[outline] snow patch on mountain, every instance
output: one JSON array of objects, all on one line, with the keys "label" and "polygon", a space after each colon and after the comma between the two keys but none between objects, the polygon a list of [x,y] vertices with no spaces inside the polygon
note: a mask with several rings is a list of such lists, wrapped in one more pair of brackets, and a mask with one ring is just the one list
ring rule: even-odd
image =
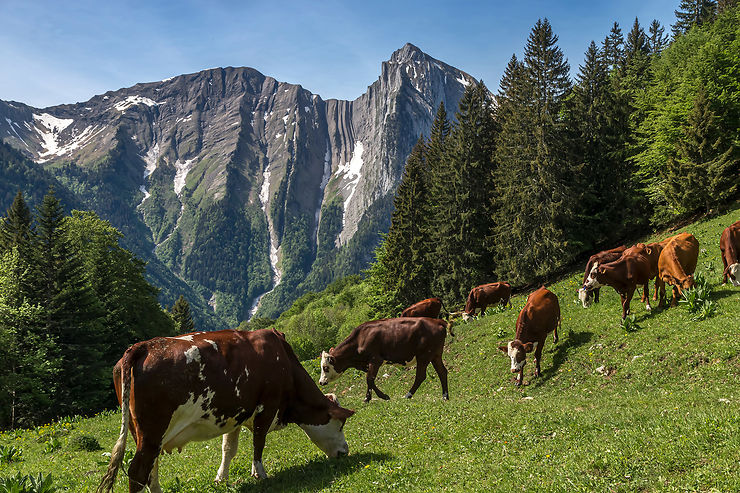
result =
[{"label": "snow patch on mountain", "polygon": [[195,159],[190,159],[182,162],[178,159],[175,163],[175,167],[176,171],[174,179],[174,189],[175,193],[179,196],[186,183],[186,178],[190,170],[192,169]]},{"label": "snow patch on mountain", "polygon": [[335,174],[337,176],[343,176],[343,179],[349,180],[343,188],[349,189],[349,193],[345,195],[343,219],[343,228],[346,223],[347,209],[362,175],[362,170],[363,164],[362,155],[365,150],[361,141],[356,141],[350,161],[344,164],[340,164]]},{"label": "snow patch on mountain", "polygon": [[[48,156],[58,155],[60,148],[58,139],[61,132],[75,121],[72,119],[62,119],[46,113],[39,114],[33,114],[33,119],[38,123],[33,127],[42,139],[41,145],[46,151],[38,154],[40,158],[44,158]],[[41,159],[37,162],[42,163],[49,159]]]},{"label": "snow patch on mountain", "polygon": [[113,108],[117,110],[122,113],[132,106],[136,105],[141,104],[152,107],[163,103],[156,102],[148,98],[140,96],[128,96],[127,98],[114,104]]}]

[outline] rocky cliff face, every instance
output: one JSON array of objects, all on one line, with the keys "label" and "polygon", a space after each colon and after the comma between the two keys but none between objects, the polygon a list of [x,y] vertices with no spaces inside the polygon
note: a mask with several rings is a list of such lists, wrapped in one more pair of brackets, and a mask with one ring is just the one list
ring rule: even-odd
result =
[{"label": "rocky cliff face", "polygon": [[83,103],[39,109],[0,100],[0,134],[4,140],[47,169],[91,207],[125,233],[128,242],[142,257],[164,263],[176,277],[187,282],[230,325],[253,314],[276,315],[306,289],[318,289],[330,281],[364,267],[382,229],[387,229],[392,196],[402,174],[404,162],[419,135],[428,133],[439,102],[454,111],[472,77],[421,52],[409,43],[382,64],[381,76],[355,101],[325,100],[300,86],[277,81],[249,68],[219,68],[110,92]]}]

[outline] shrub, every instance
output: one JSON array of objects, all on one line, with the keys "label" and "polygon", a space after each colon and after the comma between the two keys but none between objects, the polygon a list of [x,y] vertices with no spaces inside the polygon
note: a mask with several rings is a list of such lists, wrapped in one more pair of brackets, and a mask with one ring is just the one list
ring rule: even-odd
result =
[{"label": "shrub", "polygon": [[102,448],[96,438],[90,435],[78,435],[73,437],[69,441],[68,448],[72,450],[82,451],[86,451],[88,452],[102,450]]},{"label": "shrub", "polygon": [[640,330],[641,327],[636,323],[636,316],[631,314],[621,321],[620,326],[624,331],[628,333],[633,332]]},{"label": "shrub", "polygon": [[21,449],[11,445],[0,445],[0,464],[7,464],[12,462],[16,462],[21,460],[22,453]]},{"label": "shrub", "polygon": [[679,300],[679,303],[686,306],[689,313],[692,314],[692,319],[697,321],[706,319],[716,314],[716,304],[709,299],[712,289],[707,279],[700,273],[695,274],[695,287],[682,291],[682,299]]},{"label": "shrub", "polygon": [[44,476],[40,473],[36,476],[30,475],[23,475],[19,472],[14,476],[4,478],[0,478],[0,493],[53,493],[57,491],[53,484],[53,479],[51,474]]},{"label": "shrub", "polygon": [[61,443],[59,439],[53,436],[52,436],[49,441],[46,442],[44,449],[44,454],[48,454],[52,453],[61,448]]}]

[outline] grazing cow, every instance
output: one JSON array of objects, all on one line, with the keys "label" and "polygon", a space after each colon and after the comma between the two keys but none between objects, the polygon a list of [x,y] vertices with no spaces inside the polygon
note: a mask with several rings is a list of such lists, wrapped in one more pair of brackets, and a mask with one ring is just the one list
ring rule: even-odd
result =
[{"label": "grazing cow", "polygon": [[516,385],[520,386],[523,382],[523,372],[526,361],[526,354],[535,350],[535,377],[539,376],[541,372],[540,366],[542,351],[548,333],[553,332],[553,342],[557,344],[558,338],[557,330],[560,326],[560,310],[558,297],[543,286],[528,296],[526,304],[519,314],[516,324],[515,339],[504,346],[499,346],[500,350],[508,355],[511,360],[511,373],[519,372]]},{"label": "grazing cow", "polygon": [[[585,284],[588,277],[594,265],[599,265],[617,260],[622,254],[627,247],[623,245],[609,250],[602,251],[591,256],[587,263],[582,284]],[[580,300],[584,308],[590,306],[592,299],[595,304],[599,302],[600,287],[589,291],[583,288],[583,287],[579,289],[578,294]]]},{"label": "grazing cow", "polygon": [[620,295],[623,310],[621,319],[625,319],[630,310],[630,303],[637,285],[644,285],[644,296],[647,310],[650,311],[648,282],[651,278],[650,257],[651,253],[650,248],[642,244],[638,244],[633,247],[632,253],[622,255],[618,260],[602,265],[594,266],[582,289],[591,290],[606,285],[612,286]]},{"label": "grazing cow", "polygon": [[426,377],[427,366],[431,363],[439,376],[444,400],[448,399],[447,369],[444,365],[442,358],[448,323],[443,320],[423,317],[409,318],[402,317],[365,322],[354,329],[346,339],[328,352],[322,352],[321,361],[321,376],[318,384],[324,385],[336,379],[348,368],[354,368],[367,373],[367,389],[365,402],[370,402],[373,389],[378,397],[386,400],[390,398],[376,387],[375,381],[378,371],[384,362],[409,366],[416,363],[416,378],[411,388],[405,397],[410,399]]},{"label": "grazing cow", "polygon": [[728,276],[734,286],[740,286],[740,221],[737,221],[723,231],[720,240],[720,249],[724,267],[723,274],[723,284],[727,284]]},{"label": "grazing cow", "polygon": [[327,456],[334,457],[349,453],[343,430],[345,420],[355,412],[340,407],[333,396],[325,396],[312,380],[281,333],[267,329],[250,332],[231,330],[193,333],[176,337],[159,337],[135,344],[127,350],[114,368],[114,381],[122,413],[120,435],[113,449],[108,470],[97,489],[101,492],[110,492],[123,459],[129,428],[136,442],[136,452],[128,468],[129,492],[161,492],[158,479],[158,456],[163,452],[170,453],[192,441],[202,441],[223,435],[222,460],[215,481],[227,481],[230,462],[236,453],[241,425],[247,426],[253,433],[252,477],[266,478],[262,462],[262,454],[268,432],[296,423]]},{"label": "grazing cow", "polygon": [[495,282],[474,287],[469,293],[466,303],[463,316],[464,321],[475,315],[477,309],[481,308],[481,315],[485,314],[486,307],[500,302],[505,306],[510,303],[511,288],[508,282]]},{"label": "grazing cow", "polygon": [[[699,251],[699,243],[693,235],[688,233],[682,233],[669,239],[659,257],[658,270],[658,275],[663,283],[673,286],[671,306],[677,306],[678,297],[684,289],[688,289],[695,286],[693,275],[697,264]],[[660,304],[663,305],[665,298],[665,286],[661,286]]]}]

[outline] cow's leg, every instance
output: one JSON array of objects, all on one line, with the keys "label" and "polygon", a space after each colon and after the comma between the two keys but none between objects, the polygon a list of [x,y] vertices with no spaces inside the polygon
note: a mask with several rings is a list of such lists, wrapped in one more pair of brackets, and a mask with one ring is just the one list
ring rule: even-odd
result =
[{"label": "cow's leg", "polygon": [[146,490],[157,459],[160,453],[159,446],[141,439],[141,443],[137,446],[137,450],[132,460],[128,470],[129,482],[129,491],[132,493],[138,493]]},{"label": "cow's leg", "polygon": [[559,339],[558,334],[558,330],[560,327],[561,322],[561,318],[558,318],[557,324],[556,325],[553,331],[553,343],[556,345]]},{"label": "cow's leg", "polygon": [[599,301],[600,288],[596,287],[598,288],[593,289],[593,295],[594,299],[593,301],[594,303],[598,303]]},{"label": "cow's leg", "polygon": [[262,455],[265,444],[267,434],[275,416],[274,413],[263,412],[256,415],[252,426],[253,438],[253,458],[251,471],[251,475],[258,479],[266,479],[267,477],[262,462]]},{"label": "cow's leg", "polygon": [[517,387],[522,385],[523,381],[523,366],[522,369],[519,370],[515,384]]},{"label": "cow's leg", "polygon": [[161,487],[159,483],[158,472],[159,461],[160,459],[158,456],[154,463],[154,465],[150,474],[149,485],[149,493],[162,493]]},{"label": "cow's leg", "polygon": [[659,276],[656,276],[654,286],[653,301],[658,301],[659,296],[660,280]]},{"label": "cow's leg", "polygon": [[658,305],[659,307],[663,307],[665,305],[666,297],[665,283],[660,277],[656,278],[656,291],[658,290],[660,291],[659,296],[659,301]]},{"label": "cow's leg", "polygon": [[725,257],[725,254],[722,250],[721,255],[723,263],[723,280],[722,284],[726,284],[727,283],[728,275],[728,271],[727,266],[728,268],[728,263]]},{"label": "cow's leg", "polygon": [[435,370],[439,377],[442,389],[442,396],[444,400],[449,400],[448,389],[448,371],[444,365],[441,355],[439,355],[432,360],[432,364]]},{"label": "cow's leg", "polygon": [[483,304],[481,308],[480,317],[486,316],[485,315],[485,313],[487,308],[487,304]]},{"label": "cow's leg", "polygon": [[622,319],[624,320],[630,312],[630,303],[635,291],[636,287],[630,287],[625,294],[620,294],[622,300],[623,308]]},{"label": "cow's leg", "polygon": [[222,461],[216,475],[215,482],[227,482],[228,478],[230,463],[237,452],[239,440],[239,435],[241,427],[239,426],[232,432],[223,435],[222,444]]},{"label": "cow's leg", "polygon": [[649,294],[649,280],[644,286],[642,301],[645,302],[647,311],[650,312],[652,309],[650,305]]},{"label": "cow's leg", "polygon": [[369,402],[371,399],[373,389],[377,396],[385,400],[389,400],[390,398],[387,394],[383,393],[375,384],[375,379],[379,370],[380,366],[382,365],[382,361],[372,361],[368,364],[367,379],[367,391],[366,395],[365,402]]},{"label": "cow's leg", "polygon": [[545,338],[543,338],[537,345],[534,355],[535,363],[535,372],[534,376],[539,377],[541,373],[541,369],[540,365],[542,352],[544,346]]},{"label": "cow's leg", "polygon": [[678,302],[678,299],[680,295],[680,291],[678,286],[674,285],[672,288],[672,296],[671,307],[676,307]]},{"label": "cow's leg", "polygon": [[405,396],[405,398],[410,399],[422,383],[426,378],[426,372],[429,362],[427,361],[421,361],[417,359],[416,375],[415,380],[411,388]]}]

